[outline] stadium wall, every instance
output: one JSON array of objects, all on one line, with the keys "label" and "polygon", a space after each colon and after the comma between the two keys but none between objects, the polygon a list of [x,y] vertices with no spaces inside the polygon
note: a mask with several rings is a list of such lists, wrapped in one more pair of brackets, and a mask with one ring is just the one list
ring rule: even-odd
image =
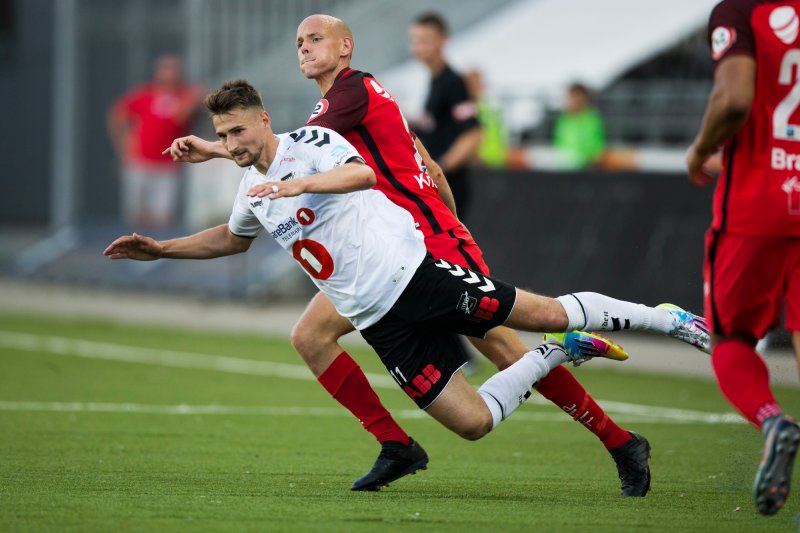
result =
[{"label": "stadium wall", "polygon": [[702,266],[704,233],[710,223],[711,189],[698,190],[680,174],[610,173],[591,172],[565,173],[498,171],[474,171],[470,177],[473,193],[472,203],[465,217],[467,225],[484,252],[486,260],[495,276],[536,292],[554,296],[566,293],[587,290],[602,292],[615,297],[650,304],[669,302],[702,312]]}]

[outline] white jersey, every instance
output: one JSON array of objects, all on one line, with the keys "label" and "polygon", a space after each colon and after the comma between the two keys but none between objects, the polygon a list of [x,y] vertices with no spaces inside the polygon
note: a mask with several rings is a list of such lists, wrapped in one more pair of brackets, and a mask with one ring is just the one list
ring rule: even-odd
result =
[{"label": "white jersey", "polygon": [[373,324],[386,314],[399,297],[426,254],[422,233],[416,230],[412,216],[391,202],[380,191],[368,190],[342,194],[306,194],[274,200],[246,196],[247,192],[253,185],[297,179],[331,170],[354,159],[363,161],[354,147],[339,134],[326,128],[306,126],[291,133],[278,135],[279,145],[274,159],[265,176],[252,166],[246,170],[240,185],[229,222],[229,230],[237,236],[254,237],[260,233],[262,226],[288,252],[298,261],[315,283],[332,301],[340,314],[350,320],[358,330]]}]

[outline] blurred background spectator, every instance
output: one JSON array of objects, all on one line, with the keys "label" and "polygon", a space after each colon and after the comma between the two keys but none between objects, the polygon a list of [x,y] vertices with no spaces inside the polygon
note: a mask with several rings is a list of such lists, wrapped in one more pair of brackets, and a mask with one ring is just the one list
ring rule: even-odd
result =
[{"label": "blurred background spectator", "polygon": [[597,163],[605,150],[605,136],[603,120],[597,110],[590,105],[590,91],[583,83],[575,82],[568,87],[566,94],[564,108],[556,119],[553,141],[553,145],[557,151],[562,168],[572,170],[589,167]]},{"label": "blurred background spectator", "polygon": [[130,227],[148,230],[167,228],[174,223],[178,205],[179,181],[182,167],[161,153],[176,138],[187,134],[204,95],[202,87],[184,82],[182,60],[177,55],[165,54],[156,59],[153,66],[152,81],[135,87],[116,100],[108,113],[108,131],[121,166],[121,204],[125,221]]},{"label": "blurred background spectator", "polygon": [[509,134],[504,122],[502,111],[496,103],[488,99],[485,90],[485,85],[482,73],[476,68],[467,72],[464,77],[470,97],[477,106],[477,118],[483,133],[482,138],[477,150],[477,162],[482,166],[493,168],[501,168],[506,167],[509,149]]},{"label": "blurred background spectator", "polygon": [[437,13],[429,12],[417,16],[409,28],[409,42],[412,55],[426,67],[430,75],[429,85],[422,117],[412,123],[412,127],[433,158],[441,167],[453,193],[459,217],[463,219],[469,210],[471,199],[471,189],[468,178],[469,164],[475,157],[482,137],[482,132],[477,116],[477,104],[471,99],[464,79],[448,65],[444,51],[448,36],[448,27],[443,17]]}]

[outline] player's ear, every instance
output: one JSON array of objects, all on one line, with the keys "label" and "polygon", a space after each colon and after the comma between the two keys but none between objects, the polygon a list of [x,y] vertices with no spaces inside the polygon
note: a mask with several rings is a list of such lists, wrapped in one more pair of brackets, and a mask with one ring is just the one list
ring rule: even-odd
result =
[{"label": "player's ear", "polygon": [[352,55],[354,46],[354,42],[352,37],[343,37],[340,49],[340,56],[344,57]]},{"label": "player's ear", "polygon": [[270,127],[271,125],[271,118],[267,111],[265,110],[263,111],[262,111],[260,115],[260,119],[265,126]]}]

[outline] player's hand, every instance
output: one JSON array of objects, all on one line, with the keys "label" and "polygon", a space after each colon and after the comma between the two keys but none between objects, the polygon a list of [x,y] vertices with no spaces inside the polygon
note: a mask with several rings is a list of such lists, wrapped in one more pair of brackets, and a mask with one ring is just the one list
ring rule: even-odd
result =
[{"label": "player's hand", "polygon": [[305,193],[305,184],[303,179],[298,179],[281,182],[273,182],[255,185],[248,191],[247,196],[263,198],[265,196],[272,200],[278,199],[284,197],[293,197]]},{"label": "player's hand", "polygon": [[689,180],[698,187],[703,187],[707,186],[713,182],[714,176],[709,169],[707,163],[713,154],[706,155],[699,153],[693,144],[687,152],[686,159],[686,163]]},{"label": "player's hand", "polygon": [[103,254],[111,259],[128,259],[144,261],[150,261],[162,257],[163,253],[163,249],[160,243],[149,237],[139,235],[135,233],[128,236],[123,236],[115,240],[104,250]]},{"label": "player's hand", "polygon": [[217,156],[218,142],[214,142],[208,141],[193,135],[176,138],[169,147],[161,154],[171,156],[173,161],[180,162],[198,163],[207,161]]}]

